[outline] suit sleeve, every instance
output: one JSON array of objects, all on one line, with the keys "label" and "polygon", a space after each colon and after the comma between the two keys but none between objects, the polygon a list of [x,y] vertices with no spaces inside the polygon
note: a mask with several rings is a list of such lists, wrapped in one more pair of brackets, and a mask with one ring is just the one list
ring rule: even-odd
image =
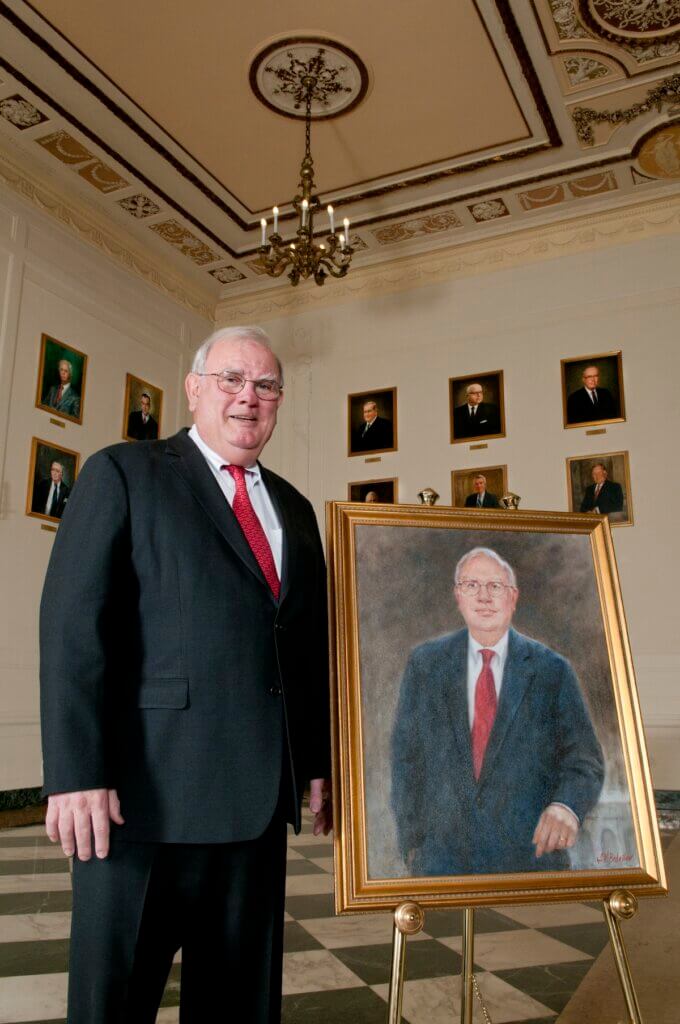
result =
[{"label": "suit sleeve", "polygon": [[45,794],[115,786],[107,755],[107,719],[111,718],[107,704],[107,690],[113,653],[126,640],[116,622],[116,595],[120,586],[120,566],[128,562],[121,557],[129,545],[127,492],[122,475],[109,453],[101,452],[87,461],[69,498],[55,542],[44,585],[40,611],[41,711]]},{"label": "suit sleeve", "polygon": [[410,851],[421,847],[424,840],[422,807],[419,801],[419,789],[418,780],[424,779],[424,744],[420,737],[418,706],[420,679],[413,651],[403,675],[391,743],[391,757],[392,773],[391,802],[396,824],[399,849],[405,862]]},{"label": "suit sleeve", "polygon": [[561,803],[572,809],[581,822],[598,800],[604,780],[604,761],[601,747],[597,737],[575,673],[569,663],[560,658],[562,674],[559,687],[557,705],[558,722],[556,740],[556,759],[559,766],[552,802]]}]

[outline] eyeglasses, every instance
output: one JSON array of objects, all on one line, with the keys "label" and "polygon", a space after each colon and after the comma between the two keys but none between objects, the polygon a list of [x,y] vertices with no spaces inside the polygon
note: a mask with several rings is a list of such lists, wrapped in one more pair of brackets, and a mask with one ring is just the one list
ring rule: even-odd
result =
[{"label": "eyeglasses", "polygon": [[217,386],[222,392],[230,394],[239,394],[248,382],[253,383],[256,395],[262,400],[273,401],[279,398],[284,387],[275,380],[267,378],[253,379],[247,378],[233,371],[225,370],[219,372],[205,373],[197,373],[198,376],[209,376],[217,378]]},{"label": "eyeglasses", "polygon": [[459,580],[456,585],[463,594],[468,597],[476,597],[484,588],[488,597],[500,598],[505,590],[512,590],[516,589],[514,586],[501,583],[501,582],[493,580],[486,583],[473,579]]}]

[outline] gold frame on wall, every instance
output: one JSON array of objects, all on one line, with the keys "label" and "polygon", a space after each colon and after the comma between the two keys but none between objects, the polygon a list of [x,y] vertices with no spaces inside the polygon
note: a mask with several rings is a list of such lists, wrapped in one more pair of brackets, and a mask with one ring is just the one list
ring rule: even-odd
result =
[{"label": "gold frame on wall", "polygon": [[[53,416],[68,420],[79,425],[83,422],[88,356],[71,345],[62,342],[48,334],[42,333],[39,359],[35,406],[40,409],[47,412]],[[65,353],[71,353],[82,361],[82,369],[79,383],[80,389],[79,416],[73,416],[43,402],[42,397],[44,387],[45,363],[48,343],[55,345]],[[60,359],[66,359],[65,355]]]},{"label": "gold frame on wall", "polygon": [[[43,520],[46,522],[60,524],[60,518],[37,512],[32,510],[33,496],[36,482],[34,478],[39,445],[70,456],[74,457],[74,466],[73,479],[68,487],[71,491],[77,479],[79,469],[80,453],[53,442],[33,436],[32,441],[27,490],[26,507],[25,511],[26,515]],[[51,461],[55,461],[54,457]]]},{"label": "gold frame on wall", "polygon": [[[360,457],[392,452],[396,452],[398,448],[397,411],[397,387],[380,388],[348,394],[347,399],[347,457]],[[353,411],[353,401],[360,399],[362,405],[369,401],[374,400],[378,406],[378,416],[380,416],[380,403],[379,396],[391,394],[392,430],[392,437],[393,443],[392,447],[384,447],[361,451],[352,451],[352,439],[353,429],[352,425]]]},{"label": "gold frame on wall", "polygon": [[[506,437],[504,385],[504,370],[497,370],[481,373],[450,377],[448,383],[450,430],[450,444],[467,443],[501,438]],[[500,432],[486,433],[468,437],[455,437],[455,409],[458,408],[455,401],[456,387],[464,383],[468,386],[473,383],[480,382],[484,388],[484,379],[493,377],[497,377],[498,399],[498,409]]]},{"label": "gold frame on wall", "polygon": [[358,502],[360,499],[352,497],[352,488],[367,486],[370,488],[377,484],[392,484],[393,497],[391,502],[387,502],[387,504],[394,504],[398,503],[398,478],[393,477],[391,478],[383,478],[349,482],[347,492],[348,496],[347,500],[350,502]]},{"label": "gold frame on wall", "polygon": [[[573,429],[604,426],[626,421],[624,388],[621,350],[615,350],[599,354],[561,359],[560,364],[562,394],[563,422],[564,429]],[[587,366],[596,364],[598,360],[611,360],[616,359],[616,372],[619,401],[620,415],[616,417],[581,421],[572,423],[568,422],[567,405],[569,396],[567,392],[566,371],[567,367],[576,364],[582,364],[583,370]]]},{"label": "gold frame on wall", "polygon": [[127,431],[129,417],[131,412],[137,410],[130,410],[130,404],[131,394],[133,383],[141,385],[142,389],[149,389],[151,393],[158,396],[157,402],[158,406],[157,416],[155,417],[158,427],[157,439],[162,438],[162,417],[164,394],[163,389],[149,382],[130,373],[126,373],[126,381],[123,416],[122,433],[123,439],[127,441],[137,441],[138,439],[129,435]]},{"label": "gold frame on wall", "polygon": [[455,498],[456,477],[468,476],[475,477],[481,474],[486,477],[490,472],[497,471],[501,471],[502,485],[502,493],[498,496],[499,498],[508,493],[509,488],[508,481],[508,469],[507,464],[498,464],[500,465],[477,467],[468,467],[455,470],[451,470],[451,506],[457,508],[464,508],[466,505],[456,505]]},{"label": "gold frame on wall", "polygon": [[574,496],[572,488],[571,467],[573,463],[582,462],[588,462],[594,464],[600,461],[610,460],[618,456],[622,457],[624,480],[624,500],[627,510],[627,519],[620,521],[613,520],[608,516],[610,528],[630,526],[634,525],[629,458],[629,452],[624,450],[615,452],[599,453],[591,455],[574,456],[566,458],[567,489],[569,512],[580,512],[574,506]]},{"label": "gold frame on wall", "polygon": [[[410,899],[424,906],[463,906],[601,899],[620,887],[640,895],[660,895],[667,891],[635,679],[609,527],[605,517],[546,512],[500,511],[486,516],[476,511],[407,505],[379,506],[331,501],[327,506],[327,530],[331,624],[331,662],[333,677],[333,793],[335,813],[335,897],[337,913],[391,910]],[[422,531],[436,531],[436,541],[492,546],[517,533],[512,543],[525,546],[540,538],[551,545],[567,536],[586,538],[585,563],[593,565],[590,586],[601,611],[602,657],[608,666],[612,692],[607,689],[611,720],[625,777],[637,866],[625,867],[630,857],[597,868],[431,877],[412,877],[399,873],[369,876],[369,828],[366,780],[368,767],[365,737],[372,726],[364,711],[369,687],[375,684],[370,672],[362,680],[362,659],[372,638],[364,620],[361,630],[362,595],[370,595],[371,615],[388,617],[405,604],[381,571],[389,561],[367,567],[357,557],[357,542],[387,552],[386,541],[410,545],[431,541]],[[390,547],[392,566],[405,577],[407,617],[417,614],[417,601],[411,595],[411,581]],[[419,571],[444,585],[441,563],[419,564]],[[380,578],[381,588],[361,586],[362,573]],[[439,531],[468,531],[457,538]],[[389,765],[377,765],[389,777]],[[389,708],[380,713],[389,718]],[[376,610],[375,601],[385,604]]]}]

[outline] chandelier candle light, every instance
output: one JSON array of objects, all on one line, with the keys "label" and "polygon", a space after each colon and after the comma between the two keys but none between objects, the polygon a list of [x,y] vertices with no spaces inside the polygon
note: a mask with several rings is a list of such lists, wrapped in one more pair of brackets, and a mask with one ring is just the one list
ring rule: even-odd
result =
[{"label": "chandelier candle light", "polygon": [[344,86],[337,80],[337,69],[331,69],[326,64],[322,48],[304,64],[290,56],[290,68],[267,67],[267,71],[276,74],[280,82],[279,90],[295,94],[297,106],[305,105],[305,153],[300,170],[299,192],[291,202],[300,217],[295,241],[285,242],[278,230],[279,207],[273,206],[273,231],[267,240],[267,219],[261,218],[260,264],[270,276],[279,277],[286,271],[292,284],[297,285],[301,278],[313,277],[317,285],[323,285],[328,275],[338,278],[345,277],[349,268],[353,251],[350,245],[349,218],[343,218],[343,232],[336,234],[333,205],[327,205],[329,232],[322,243],[314,240],[314,221],[322,206],[315,191],[314,173],[310,139],[313,100],[325,104],[329,95],[344,90]]}]

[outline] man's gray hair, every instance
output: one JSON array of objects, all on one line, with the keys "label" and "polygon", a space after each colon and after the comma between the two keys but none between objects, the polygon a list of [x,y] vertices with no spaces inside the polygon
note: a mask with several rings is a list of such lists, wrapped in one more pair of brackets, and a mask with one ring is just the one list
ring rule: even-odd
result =
[{"label": "man's gray hair", "polygon": [[476,547],[463,555],[459,560],[456,566],[454,578],[455,583],[458,584],[460,580],[463,568],[469,561],[478,556],[485,556],[496,562],[499,566],[507,575],[511,586],[517,589],[517,582],[515,572],[508,562],[503,559],[499,554],[490,548],[482,547]]},{"label": "man's gray hair", "polygon": [[190,372],[197,373],[204,373],[210,351],[216,343],[227,340],[251,340],[271,351],[276,361],[279,377],[279,383],[283,386],[283,369],[280,361],[273,351],[271,341],[267,333],[261,328],[257,326],[237,326],[218,329],[206,338],[197,349],[194,355]]}]

